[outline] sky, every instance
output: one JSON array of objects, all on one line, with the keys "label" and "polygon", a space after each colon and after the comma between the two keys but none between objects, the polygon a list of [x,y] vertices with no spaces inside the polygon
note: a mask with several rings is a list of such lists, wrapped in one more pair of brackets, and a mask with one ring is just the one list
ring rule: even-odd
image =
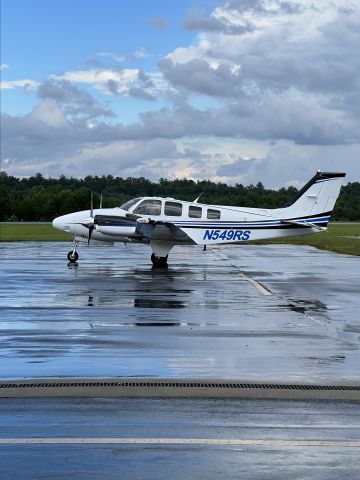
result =
[{"label": "sky", "polygon": [[12,175],[21,177],[42,173],[45,177],[100,175],[145,177],[156,182],[160,178],[208,179],[229,184],[255,184],[260,181],[267,187],[300,186],[318,170],[347,172],[347,181],[360,181],[360,2],[356,0],[205,0],[134,0],[130,2],[115,0],[1,0],[1,169]]}]

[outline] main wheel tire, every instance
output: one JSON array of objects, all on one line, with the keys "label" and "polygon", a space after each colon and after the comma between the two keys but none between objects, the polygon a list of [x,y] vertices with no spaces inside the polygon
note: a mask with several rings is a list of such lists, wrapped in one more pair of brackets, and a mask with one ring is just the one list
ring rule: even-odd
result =
[{"label": "main wheel tire", "polygon": [[79,256],[77,252],[70,251],[67,255],[67,258],[70,263],[74,263],[78,260]]},{"label": "main wheel tire", "polygon": [[156,257],[152,252],[151,259],[154,268],[166,268],[168,267],[167,260],[168,256],[164,257]]}]

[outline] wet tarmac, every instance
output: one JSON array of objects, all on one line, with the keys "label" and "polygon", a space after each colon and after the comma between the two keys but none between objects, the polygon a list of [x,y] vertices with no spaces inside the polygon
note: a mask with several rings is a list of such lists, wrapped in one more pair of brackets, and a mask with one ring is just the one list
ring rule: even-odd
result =
[{"label": "wet tarmac", "polygon": [[7,379],[30,377],[104,377],[127,376],[185,378],[205,378],[315,382],[321,380],[344,381],[359,380],[360,346],[360,265],[357,257],[329,253],[311,247],[282,245],[228,247],[208,249],[205,253],[198,247],[177,247],[170,253],[168,270],[152,270],[150,262],[150,249],[143,246],[103,248],[81,248],[78,266],[67,265],[66,254],[69,249],[65,243],[1,243],[0,248],[1,263],[0,306],[0,378]]},{"label": "wet tarmac", "polygon": [[[141,246],[80,249],[80,264],[69,266],[65,258],[68,249],[65,243],[1,243],[0,248],[0,379],[63,377],[129,377],[227,379],[310,383],[325,382],[333,383],[359,381],[360,307],[359,258],[319,251],[313,248],[282,245],[203,250],[190,247],[173,249],[168,270],[152,270],[149,258],[150,250]],[[79,479],[210,479],[225,478],[334,480],[360,477],[359,403],[324,401],[188,398],[4,398],[0,398],[0,479],[74,478]]]},{"label": "wet tarmac", "polygon": [[291,478],[298,480],[335,480],[360,478],[359,408],[357,403],[306,401],[185,399],[79,399],[0,399],[0,479],[18,479],[35,480],[52,478],[101,479],[219,479],[231,479],[248,478],[260,480],[287,480]]}]

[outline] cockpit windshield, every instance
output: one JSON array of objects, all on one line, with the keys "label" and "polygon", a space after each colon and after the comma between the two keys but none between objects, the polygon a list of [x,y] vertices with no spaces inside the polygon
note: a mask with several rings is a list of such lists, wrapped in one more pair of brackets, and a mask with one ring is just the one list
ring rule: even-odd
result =
[{"label": "cockpit windshield", "polygon": [[120,208],[127,211],[134,205],[142,199],[141,197],[133,199],[132,199],[125,203],[118,208]]}]

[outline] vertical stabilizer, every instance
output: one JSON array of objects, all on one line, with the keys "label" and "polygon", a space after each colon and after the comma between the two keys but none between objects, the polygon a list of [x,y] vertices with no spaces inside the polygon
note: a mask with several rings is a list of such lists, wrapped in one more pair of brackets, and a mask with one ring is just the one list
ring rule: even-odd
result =
[{"label": "vertical stabilizer", "polygon": [[318,171],[312,179],[299,191],[297,196],[291,205],[284,209],[288,217],[295,218],[313,216],[324,214],[330,215],[334,207],[336,201],[339,195],[343,180],[346,174],[342,173],[322,172]]}]

